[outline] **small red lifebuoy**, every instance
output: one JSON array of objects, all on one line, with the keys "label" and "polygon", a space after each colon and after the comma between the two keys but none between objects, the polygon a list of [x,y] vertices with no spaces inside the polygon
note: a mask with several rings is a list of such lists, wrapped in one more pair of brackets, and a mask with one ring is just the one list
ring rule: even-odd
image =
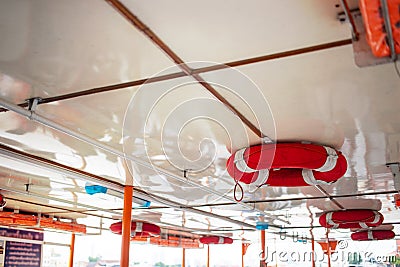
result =
[{"label": "small red lifebuoy", "polygon": [[[132,221],[131,224],[131,237],[138,236],[145,237],[152,236],[156,236],[160,235],[161,231],[160,227],[154,224],[144,222],[136,221]],[[117,222],[110,225],[110,229],[113,233],[118,234],[122,234],[122,222],[120,221],[121,222]]]},{"label": "small red lifebuoy", "polygon": [[319,219],[319,223],[324,227],[329,228],[364,228],[375,227],[381,225],[384,219],[382,214],[377,211],[373,210],[365,209],[354,209],[352,210],[345,210],[325,212]]},{"label": "small red lifebuoy", "polygon": [[238,150],[230,156],[227,162],[227,169],[229,174],[237,181],[258,186],[266,184],[270,186],[284,186],[288,187],[299,186],[305,186],[323,184],[329,184],[336,181],[344,175],[347,169],[347,159],[338,151],[329,147],[311,144],[293,143],[279,143],[277,144],[270,144],[258,145]]},{"label": "small red lifebuoy", "polygon": [[204,236],[199,239],[200,243],[205,244],[231,244],[233,243],[233,239],[229,237],[215,236]]},{"label": "small red lifebuoy", "polygon": [[351,235],[351,239],[355,241],[366,241],[381,240],[385,240],[392,239],[395,237],[395,233],[393,231],[389,230],[365,230],[367,231],[363,231],[352,233]]}]

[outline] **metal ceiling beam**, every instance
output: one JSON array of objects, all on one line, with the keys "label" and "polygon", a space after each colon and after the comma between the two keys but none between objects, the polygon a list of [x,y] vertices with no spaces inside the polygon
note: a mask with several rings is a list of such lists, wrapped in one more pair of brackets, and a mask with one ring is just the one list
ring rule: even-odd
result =
[{"label": "metal ceiling beam", "polygon": [[164,42],[146,25],[136,16],[123,4],[117,0],[105,0],[130,22],[135,28],[142,32],[146,36],[168,56],[183,72],[192,77],[202,86],[222,103],[233,113],[240,118],[241,121],[254,133],[259,137],[265,139],[269,139],[269,141],[272,141],[268,136],[261,132],[261,130],[241,113],[239,110],[226,99],[212,86],[207,82],[198,74],[193,74],[191,69],[175,52],[170,49],[168,45]]},{"label": "metal ceiling beam", "polygon": [[[314,200],[321,199],[329,199],[329,197],[324,195],[325,196],[316,196],[288,198],[269,199],[261,200],[243,201],[243,202],[248,204],[271,203],[279,202],[296,201]],[[396,190],[389,190],[385,191],[380,191],[361,193],[350,194],[338,195],[330,195],[330,197],[334,199],[347,198],[367,196],[385,195],[398,193],[398,191]],[[202,207],[208,207],[229,206],[235,204],[233,203],[227,202],[225,203],[214,203],[210,204],[192,205],[191,207],[197,208]],[[154,206],[149,209],[156,209],[169,208],[167,207],[161,207]]]},{"label": "metal ceiling beam", "polygon": [[354,19],[348,4],[347,0],[340,0],[342,7],[344,11],[345,15],[349,21],[352,34],[352,37],[354,41],[358,41],[359,39],[359,33],[356,26]]},{"label": "metal ceiling beam", "polygon": [[323,187],[319,185],[315,185],[316,188],[324,195],[333,203],[340,209],[344,210],[345,209],[343,205],[342,205],[329,194]]},{"label": "metal ceiling beam", "polygon": [[[255,57],[234,61],[219,64],[200,68],[192,69],[192,74],[200,74],[225,69],[232,67],[237,67],[279,59],[298,55],[320,51],[348,45],[352,44],[352,39],[340,40],[291,50]],[[169,80],[175,79],[187,76],[189,75],[184,72],[177,72],[175,73],[152,77],[137,80],[128,82],[98,87],[61,95],[49,97],[43,97],[38,103],[38,105],[56,102],[86,96],[107,92],[120,90],[142,85]],[[28,102],[26,101],[17,105],[21,107],[28,107]],[[0,112],[6,112],[9,110],[1,107]]]},{"label": "metal ceiling beam", "polygon": [[[56,207],[42,203],[39,203],[11,197],[7,196],[6,198],[7,200],[11,200],[16,202],[25,203],[31,205],[35,205],[41,207],[49,208],[57,210],[59,210],[59,212],[56,211],[52,212],[46,212],[46,214],[56,214],[73,213],[82,214],[88,216],[92,216],[96,217],[110,219],[114,219],[111,217],[107,217],[103,215],[101,215],[90,213],[92,211],[97,211],[95,210],[78,210],[70,209],[62,207]],[[110,209],[113,210],[115,209]]]},{"label": "metal ceiling beam", "polygon": [[114,214],[119,215],[123,215],[121,214],[123,213],[112,210],[105,209],[85,204],[67,200],[65,199],[58,198],[49,196],[50,195],[43,195],[30,191],[19,190],[14,188],[1,185],[0,188],[2,190],[14,193],[31,196],[37,198],[45,200],[49,200],[73,206],[86,208],[91,209],[96,209],[96,210]]},{"label": "metal ceiling beam", "polygon": [[0,155],[1,155],[10,159],[15,160],[26,163],[36,166],[40,168],[44,168],[48,170],[59,174],[78,178],[82,180],[89,181],[95,183],[100,183],[108,188],[123,192],[123,185],[120,183],[98,176],[92,174],[87,172],[82,171],[78,169],[46,159],[42,157],[37,156],[21,151],[15,149],[7,146],[3,144],[0,144]]},{"label": "metal ceiling beam", "polygon": [[324,50],[345,46],[352,44],[352,39],[343,39],[345,40],[340,40],[321,44],[300,48],[271,54],[240,60],[219,64],[200,68],[196,69],[193,69],[192,73],[197,74],[203,73],[220,70],[232,67],[238,67],[258,63],[295,56]]}]

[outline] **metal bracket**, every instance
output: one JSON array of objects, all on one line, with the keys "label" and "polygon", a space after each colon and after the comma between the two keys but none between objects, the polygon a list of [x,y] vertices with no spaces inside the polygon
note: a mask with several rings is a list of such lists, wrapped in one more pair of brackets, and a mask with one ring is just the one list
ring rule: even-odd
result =
[{"label": "metal bracket", "polygon": [[187,175],[189,171],[193,170],[191,169],[184,169],[183,172],[183,177],[187,179],[188,179]]},{"label": "metal bracket", "polygon": [[35,98],[30,98],[26,100],[28,103],[28,110],[32,112],[36,112],[35,111],[38,105],[42,100],[42,98],[38,97],[33,97]]},{"label": "metal bracket", "polygon": [[262,143],[265,144],[270,144],[275,143],[272,139],[267,136],[264,136],[262,139]]},{"label": "metal bracket", "polygon": [[358,7],[354,9],[350,9],[349,12],[344,11],[337,13],[336,18],[340,23],[349,23],[349,16],[353,16],[353,18],[360,17],[361,17],[361,13]]},{"label": "metal bracket", "polygon": [[381,4],[382,12],[384,23],[384,25],[386,30],[388,43],[390,50],[390,57],[392,61],[396,61],[397,57],[395,49],[395,45],[394,42],[392,29],[390,20],[389,15],[387,0],[380,0]]},{"label": "metal bracket", "polygon": [[389,163],[385,165],[388,167],[389,167],[393,175],[393,179],[394,185],[395,190],[400,191],[400,163],[398,162],[394,162],[396,163]]},{"label": "metal bracket", "polygon": [[354,41],[358,41],[359,39],[359,33],[357,29],[355,24],[353,15],[351,10],[350,9],[346,0],[342,0],[340,1],[344,11],[343,10],[344,17],[340,18],[338,14],[338,16],[339,20],[343,22],[344,21],[349,21],[352,35],[352,40]]}]

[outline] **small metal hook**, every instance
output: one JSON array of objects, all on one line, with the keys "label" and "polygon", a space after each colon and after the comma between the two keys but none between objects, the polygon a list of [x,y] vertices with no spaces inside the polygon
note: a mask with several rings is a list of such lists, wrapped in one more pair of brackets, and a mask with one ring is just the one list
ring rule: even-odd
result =
[{"label": "small metal hook", "polygon": [[188,179],[187,175],[189,174],[187,173],[193,169],[184,169],[183,172],[183,177],[187,179]]},{"label": "small metal hook", "polygon": [[307,244],[307,236],[303,234],[302,237],[301,241],[302,241],[303,244]]},{"label": "small metal hook", "polygon": [[295,241],[295,243],[299,241],[299,235],[297,231],[296,233],[296,237],[295,237],[294,233],[292,237],[293,241],[294,243]]},{"label": "small metal hook", "polygon": [[287,232],[283,230],[285,229],[281,228],[279,235],[281,240],[285,240],[287,236]]},{"label": "small metal hook", "polygon": [[31,98],[27,99],[28,105],[28,110],[33,112],[35,111],[37,106],[42,100],[42,98],[38,97],[33,97],[35,98]]}]

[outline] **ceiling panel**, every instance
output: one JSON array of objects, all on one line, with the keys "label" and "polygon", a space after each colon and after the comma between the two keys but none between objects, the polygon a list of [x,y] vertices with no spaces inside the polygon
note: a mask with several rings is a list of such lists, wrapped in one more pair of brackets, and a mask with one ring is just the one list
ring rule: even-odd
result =
[{"label": "ceiling panel", "polygon": [[230,1],[228,5],[222,1],[215,1],[187,2],[183,3],[175,1],[161,2],[151,2],[143,3],[139,1],[125,0],[122,2],[145,24],[160,37],[163,41],[185,61],[210,61],[219,63],[263,55],[348,38],[350,37],[350,31],[347,24],[341,24],[336,18],[337,13],[341,11],[341,7],[335,7],[340,2],[335,0],[323,1],[314,0],[298,1],[252,1],[245,5],[240,1]]},{"label": "ceiling panel", "polygon": [[[17,80],[21,88],[19,94],[10,99],[19,101],[32,97],[45,97],[58,95],[91,88],[129,81],[151,76],[163,69],[171,65],[171,61],[165,57],[163,53],[151,44],[142,34],[135,30],[104,1],[55,1],[41,0],[34,3],[30,1],[4,1],[0,2],[1,21],[1,36],[7,36],[6,41],[0,43],[0,68],[8,77],[3,76],[0,80],[7,79],[7,85],[10,85],[10,80]],[[7,95],[8,99],[13,96]]]}]

